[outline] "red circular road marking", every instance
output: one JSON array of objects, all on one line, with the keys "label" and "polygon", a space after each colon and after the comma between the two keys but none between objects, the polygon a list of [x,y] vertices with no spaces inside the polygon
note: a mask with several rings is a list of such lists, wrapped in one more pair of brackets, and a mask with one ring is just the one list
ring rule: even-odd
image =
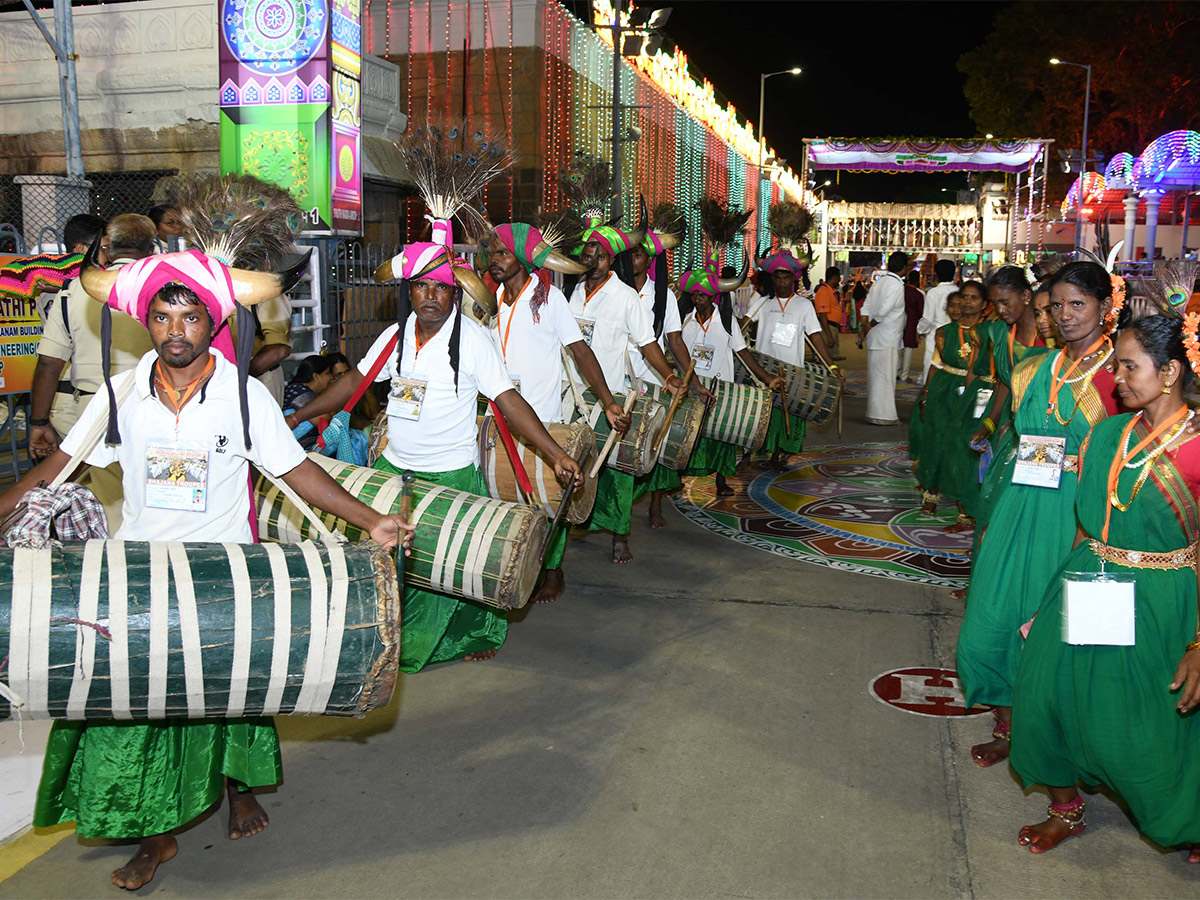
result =
[{"label": "red circular road marking", "polygon": [[889,671],[875,677],[870,683],[868,689],[870,694],[881,703],[910,714],[933,717],[961,717],[987,714],[991,710],[978,707],[966,708],[963,692],[955,670],[931,667],[908,667]]}]

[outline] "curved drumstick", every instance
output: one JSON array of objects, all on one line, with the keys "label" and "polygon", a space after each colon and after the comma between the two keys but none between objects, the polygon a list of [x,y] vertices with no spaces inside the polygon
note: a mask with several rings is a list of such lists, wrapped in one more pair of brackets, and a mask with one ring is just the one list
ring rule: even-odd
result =
[{"label": "curved drumstick", "polygon": [[[596,478],[616,442],[618,435],[617,429],[612,429],[601,451],[598,455],[589,474],[589,478]],[[631,389],[626,397],[623,409],[625,415],[629,414],[637,399],[637,393]]]}]

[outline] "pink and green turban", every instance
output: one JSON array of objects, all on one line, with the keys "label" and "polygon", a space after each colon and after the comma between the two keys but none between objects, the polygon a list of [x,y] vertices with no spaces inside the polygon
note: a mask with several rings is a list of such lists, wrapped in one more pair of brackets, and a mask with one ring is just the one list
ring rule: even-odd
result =
[{"label": "pink and green turban", "polygon": [[498,226],[493,233],[501,244],[514,254],[528,272],[532,273],[536,269],[548,268],[567,274],[581,274],[587,270],[586,266],[573,261],[547,241],[541,231],[534,226],[523,223],[514,223]]},{"label": "pink and green turban", "polygon": [[720,292],[718,282],[718,275],[716,271],[706,267],[701,269],[684,271],[680,277],[679,284],[681,291],[685,293],[700,293],[716,297]]},{"label": "pink and green turban", "polygon": [[759,268],[771,273],[781,269],[786,269],[794,274],[799,274],[804,265],[787,249],[782,249],[759,260]]}]

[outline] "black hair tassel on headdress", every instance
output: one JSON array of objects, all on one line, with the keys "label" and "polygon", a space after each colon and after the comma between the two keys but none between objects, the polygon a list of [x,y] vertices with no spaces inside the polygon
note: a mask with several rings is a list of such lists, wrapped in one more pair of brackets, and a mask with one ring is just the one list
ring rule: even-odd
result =
[{"label": "black hair tassel on headdress", "polygon": [[248,452],[252,447],[250,435],[250,420],[247,390],[249,375],[249,368],[254,346],[256,318],[252,310],[239,303],[236,306],[237,328],[237,343],[236,347],[239,401],[243,427],[244,446]]},{"label": "black hair tassel on headdress", "polygon": [[726,331],[731,335],[733,334],[733,328],[738,326],[733,325],[733,308],[732,297],[729,292],[724,292],[719,295],[718,310],[722,323]]},{"label": "black hair tassel on headdress", "polygon": [[633,271],[632,260],[632,254],[630,250],[626,250],[617,254],[613,261],[611,268],[621,282],[636,290]]},{"label": "black hair tassel on headdress", "polygon": [[405,341],[405,334],[408,320],[412,311],[408,280],[400,280],[397,295],[397,321],[398,327],[396,351],[396,371],[401,372],[402,357]]},{"label": "black hair tassel on headdress", "polygon": [[449,362],[454,375],[455,394],[458,394],[460,350],[462,319],[463,292],[459,289],[459,295],[454,304],[452,332],[450,336],[448,350]]},{"label": "black hair tassel on headdress", "polygon": [[121,441],[118,424],[116,396],[111,381],[110,371],[111,365],[112,311],[106,301],[101,309],[100,342],[101,340],[102,371],[109,402],[108,417],[108,423],[105,442],[110,445],[119,445]]},{"label": "black hair tassel on headdress", "polygon": [[661,337],[664,326],[667,292],[667,284],[668,278],[665,251],[656,256],[654,260],[654,276],[655,292],[653,306],[653,330],[656,338]]}]

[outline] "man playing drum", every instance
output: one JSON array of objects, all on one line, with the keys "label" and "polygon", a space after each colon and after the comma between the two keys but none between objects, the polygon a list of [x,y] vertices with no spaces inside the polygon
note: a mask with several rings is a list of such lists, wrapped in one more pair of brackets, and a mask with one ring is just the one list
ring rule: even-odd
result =
[{"label": "man playing drum", "polygon": [[[801,264],[789,250],[783,248],[760,261],[760,268],[771,276],[774,296],[761,301],[749,316],[757,325],[756,350],[791,366],[803,366],[806,354],[806,343],[810,340],[817,353],[829,368],[841,377],[840,368],[832,360],[815,308],[810,300],[795,291]],[[784,410],[773,410],[764,450],[772,453],[770,465],[777,470],[786,470],[785,455],[801,452],[806,429],[805,420]]]},{"label": "man playing drum", "polygon": [[[124,492],[123,522],[115,538],[136,541],[251,541],[248,463],[281,478],[308,502],[354,523],[387,548],[412,529],[396,516],[382,516],[345,492],[324,470],[306,458],[266,389],[252,379],[241,385],[224,321],[239,307],[277,294],[296,278],[229,268],[196,250],[147,258],[117,271],[104,272],[85,265],[79,279],[89,294],[146,325],[153,347],[133,369],[111,378],[114,391],[133,385],[129,397],[114,410],[106,390],[95,396],[57,449],[0,498],[0,515],[8,515],[37,482],[50,482],[79,456],[88,467],[121,463]],[[249,788],[276,784],[282,776],[278,737],[271,719],[173,720],[132,722],[56,721],[49,739],[33,821],[40,828],[75,820],[77,834],[84,838],[141,839],[137,854],[110,876],[114,884],[134,891],[152,879],[159,864],[175,857],[178,847],[172,832],[211,808],[227,781],[231,840],[262,832],[269,820]],[[105,416],[109,423],[106,443],[89,442],[89,432],[102,436]],[[155,477],[165,465],[175,477]]]},{"label": "man playing drum", "polygon": [[[373,467],[393,474],[410,473],[437,484],[486,497],[487,488],[478,466],[477,394],[491,398],[515,430],[530,440],[552,464],[560,483],[583,483],[580,467],[553,439],[534,410],[513,385],[486,330],[462,314],[463,286],[470,286],[474,300],[489,308],[493,300],[467,263],[452,256],[449,222],[434,220],[434,242],[412,243],[376,273],[378,279],[402,278],[397,301],[397,323],[384,330],[355,369],[329,387],[313,401],[286,417],[290,427],[341,410],[364,379],[374,371],[374,380],[391,382],[387,411],[387,445]],[[506,639],[508,623],[503,611],[439,593],[406,586],[403,605],[400,671],[415,672],[430,664],[462,658],[491,659]]]},{"label": "man playing drum", "polygon": [[[595,355],[583,337],[562,292],[549,282],[547,269],[578,274],[585,269],[554,248],[536,227],[520,223],[498,226],[488,242],[489,274],[500,284],[496,296],[498,308],[491,337],[504,362],[509,378],[543,423],[563,422],[562,395],[565,373],[561,348],[568,348],[575,363],[602,404],[611,427],[623,433],[629,426],[629,418],[612,396]],[[570,528],[564,523],[553,537],[544,562],[544,580],[530,601],[545,604],[561,597],[566,585],[561,565]]]},{"label": "man playing drum", "polygon": [[[630,344],[637,347],[670,393],[677,394],[683,387],[682,381],[672,373],[659,345],[655,340],[652,322],[635,289],[617,278],[612,266],[618,255],[644,240],[643,233],[627,234],[596,220],[584,233],[581,262],[589,268],[588,275],[574,288],[569,304],[582,333],[599,362],[610,391],[622,395],[635,386],[626,384],[627,370],[631,365]],[[618,564],[632,561],[629,542],[634,494],[634,476],[605,466],[599,472],[595,505],[588,527],[593,530],[610,530],[613,535],[612,561]]]}]

